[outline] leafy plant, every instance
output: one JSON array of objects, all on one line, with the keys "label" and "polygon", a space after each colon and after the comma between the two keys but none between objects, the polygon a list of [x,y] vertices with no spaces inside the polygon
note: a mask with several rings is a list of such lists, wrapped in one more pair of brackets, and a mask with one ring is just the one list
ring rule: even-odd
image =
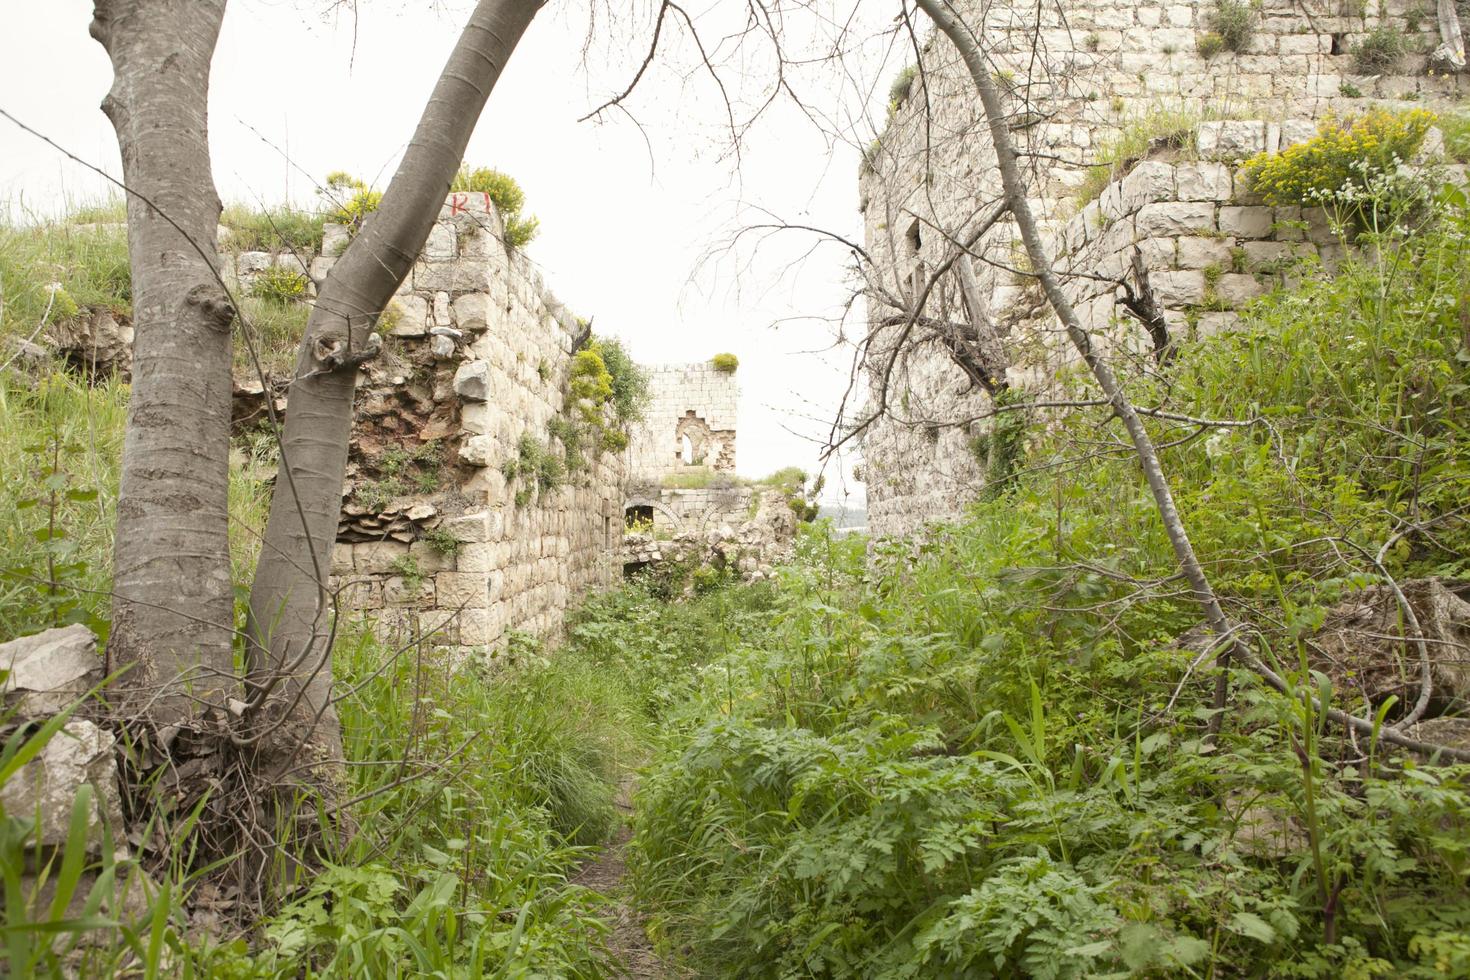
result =
[{"label": "leafy plant", "polygon": [[890,85],[888,100],[888,112],[890,117],[895,114],[908,97],[912,89],[913,84],[918,75],[918,68],[917,64],[906,66],[897,73]]},{"label": "leafy plant", "polygon": [[1214,10],[1208,12],[1205,19],[1209,32],[1200,42],[1200,55],[1207,58],[1213,56],[1204,53],[1205,39],[1215,38],[1216,53],[1227,51],[1234,53],[1246,53],[1254,36],[1257,5],[1243,0],[1218,0]]},{"label": "leafy plant", "polygon": [[328,199],[331,210],[328,217],[332,222],[346,226],[350,235],[355,236],[368,218],[381,204],[382,192],[373,189],[363,181],[344,172],[338,171],[327,176],[323,192]]},{"label": "leafy plant", "polygon": [[717,371],[724,373],[734,373],[737,369],[739,365],[738,357],[731,353],[720,353],[713,356],[710,363]]},{"label": "leafy plant", "polygon": [[1433,113],[1417,109],[1394,113],[1377,107],[1354,119],[1323,121],[1316,137],[1276,153],[1261,153],[1247,160],[1241,171],[1257,194],[1272,205],[1322,206],[1347,189],[1367,190],[1374,179],[1395,172],[1398,166],[1414,156],[1437,117]]},{"label": "leafy plant", "polygon": [[1393,71],[1405,53],[1405,38],[1399,30],[1389,25],[1379,25],[1371,30],[1352,50],[1354,69],[1360,74],[1378,74]]},{"label": "leafy plant", "polygon": [[305,275],[298,270],[281,265],[271,265],[255,274],[249,292],[254,297],[281,305],[296,303],[306,297],[308,281]]}]

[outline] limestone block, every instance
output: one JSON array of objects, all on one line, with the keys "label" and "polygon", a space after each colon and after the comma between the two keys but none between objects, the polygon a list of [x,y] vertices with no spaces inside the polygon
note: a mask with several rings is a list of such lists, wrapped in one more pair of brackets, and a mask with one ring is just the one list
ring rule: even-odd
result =
[{"label": "limestone block", "polygon": [[1319,131],[1316,123],[1308,120],[1286,120],[1281,125],[1280,148],[1284,149],[1290,146],[1305,142],[1315,137]]},{"label": "limestone block", "polygon": [[1219,227],[1221,231],[1240,238],[1254,239],[1265,238],[1271,234],[1274,221],[1271,208],[1263,206],[1227,206],[1220,207],[1219,218]]},{"label": "limestone block", "polygon": [[323,227],[322,255],[328,257],[335,257],[340,255],[350,243],[351,239],[347,226],[341,224],[328,222]]},{"label": "limestone block", "polygon": [[249,251],[238,254],[237,265],[239,275],[243,278],[247,278],[272,267],[274,263],[273,257],[270,253],[261,251]]},{"label": "limestone block", "polygon": [[466,293],[455,298],[451,305],[451,317],[453,325],[466,332],[473,333],[484,331],[490,321],[490,296],[485,293]]},{"label": "limestone block", "polygon": [[359,543],[353,545],[353,563],[358,574],[387,574],[393,571],[393,564],[407,558],[409,553],[409,544],[390,540]]},{"label": "limestone block", "polygon": [[410,556],[424,574],[437,574],[441,572],[456,570],[456,555],[446,555],[429,541],[425,540],[419,540],[410,544]]},{"label": "limestone block", "polygon": [[1232,306],[1240,306],[1267,292],[1267,287],[1260,283],[1254,276],[1242,274],[1226,274],[1221,276],[1215,288],[1216,296],[1223,302]]},{"label": "limestone block", "polygon": [[1230,240],[1226,239],[1192,236],[1178,238],[1178,266],[1183,269],[1197,269],[1202,270],[1212,266],[1222,269],[1230,269],[1232,262],[1232,245]]},{"label": "limestone block", "polygon": [[489,290],[491,277],[488,265],[481,261],[469,261],[461,259],[450,261],[420,261],[415,267],[415,288],[421,291],[444,291],[452,293],[467,292],[485,292]]},{"label": "limestone block", "polygon": [[1185,201],[1226,201],[1231,198],[1233,189],[1231,171],[1226,165],[1217,162],[1201,161],[1182,164],[1176,168],[1176,179],[1178,198]]},{"label": "limestone block", "polygon": [[490,432],[493,413],[491,409],[487,404],[466,402],[461,406],[460,415],[460,426],[461,430],[472,435],[484,435]]},{"label": "limestone block", "polygon": [[96,651],[96,636],[87,628],[78,623],[62,628],[55,628],[0,644],[0,670],[9,672],[0,684],[5,706],[18,708],[21,717],[39,717],[59,712],[83,695],[102,679],[102,663]]},{"label": "limestone block", "polygon": [[422,257],[432,260],[451,260],[457,257],[456,235],[452,226],[445,222],[436,222],[429,234],[422,252]]},{"label": "limestone block", "polygon": [[[1136,243],[1146,267],[1152,269],[1166,269],[1174,267],[1177,261],[1177,239],[1164,237],[1166,238],[1147,238]],[[1127,266],[1124,266],[1113,278],[1121,277]]]},{"label": "limestone block", "polygon": [[1137,210],[1146,204],[1173,200],[1175,196],[1175,182],[1174,167],[1158,161],[1143,161],[1135,166],[1121,181],[1121,200],[1124,211]]},{"label": "limestone block", "polygon": [[1312,34],[1290,34],[1277,37],[1277,52],[1284,55],[1317,55],[1329,53],[1331,48],[1331,35]]},{"label": "limestone block", "polygon": [[323,282],[328,276],[338,260],[332,257],[318,256],[311,259],[309,267],[309,276],[316,282]]},{"label": "limestone block", "polygon": [[398,296],[390,301],[388,308],[390,315],[393,319],[393,326],[389,332],[391,336],[406,337],[422,337],[427,333],[429,308],[428,302],[422,297],[410,294]]},{"label": "limestone block", "polygon": [[335,576],[344,576],[351,575],[354,570],[354,565],[352,545],[347,543],[334,543],[331,559],[331,574]]},{"label": "limestone block", "polygon": [[494,570],[497,551],[494,545],[487,543],[468,543],[462,545],[456,560],[456,569],[461,572],[474,572],[485,573]]},{"label": "limestone block", "polygon": [[392,607],[434,608],[435,603],[435,588],[433,579],[424,579],[414,582],[408,580],[401,576],[388,577],[382,584],[384,605]]},{"label": "limestone block", "polygon": [[456,393],[464,402],[487,402],[490,394],[490,377],[489,366],[481,360],[462,362],[454,376],[453,386]]},{"label": "limestone block", "polygon": [[1201,339],[1209,337],[1235,329],[1239,322],[1240,314],[1232,312],[1207,312],[1200,314],[1196,328],[1196,336]]},{"label": "limestone block", "polygon": [[489,607],[489,591],[487,585],[487,575],[483,572],[442,572],[434,577],[438,607],[445,609],[476,609]]},{"label": "limestone block", "polygon": [[100,856],[104,824],[109,829],[121,856],[126,856],[125,830],[122,818],[117,768],[114,752],[115,739],[112,733],[86,720],[74,719],[62,726],[39,753],[0,787],[0,800],[7,814],[20,817],[40,817],[31,842],[56,847],[68,840],[73,807],[82,784],[93,786],[95,804],[88,814],[87,853]]},{"label": "limestone block", "polygon": [[1198,148],[1201,155],[1207,159],[1232,161],[1245,159],[1265,149],[1265,123],[1257,121],[1245,121],[1227,120],[1202,122],[1199,129]]},{"label": "limestone block", "polygon": [[342,586],[339,596],[340,607],[345,610],[368,610],[381,608],[383,604],[383,593],[382,584],[375,580],[363,579],[346,583]]},{"label": "limestone block", "polygon": [[1191,270],[1156,272],[1149,277],[1157,302],[1165,306],[1185,306],[1198,305],[1204,301],[1205,289],[1205,280],[1202,272]]},{"label": "limestone block", "polygon": [[1208,202],[1173,202],[1148,204],[1142,207],[1135,217],[1137,233],[1140,237],[1175,236],[1187,235],[1198,231],[1213,230],[1215,225],[1215,206]]},{"label": "limestone block", "polygon": [[497,539],[503,526],[503,520],[498,512],[481,510],[442,520],[440,527],[449,533],[455,540],[468,544],[483,543]]}]

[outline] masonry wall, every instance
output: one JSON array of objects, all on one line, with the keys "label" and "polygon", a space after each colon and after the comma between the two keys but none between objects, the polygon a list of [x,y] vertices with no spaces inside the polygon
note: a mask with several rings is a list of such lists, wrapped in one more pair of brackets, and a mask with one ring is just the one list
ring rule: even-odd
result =
[{"label": "masonry wall", "polygon": [[[569,418],[566,389],[571,357],[586,336],[575,319],[552,295],[524,253],[504,246],[501,220],[483,194],[451,194],[419,260],[380,325],[387,328],[387,350],[360,376],[348,485],[332,570],[344,607],[374,621],[381,632],[403,636],[432,633],[432,642],[471,652],[500,650],[510,630],[555,640],[569,606],[586,591],[616,582],[624,469],[620,454],[585,451],[586,462],[555,489],[538,489],[535,475],[509,470],[525,436],[550,453],[562,454],[554,420]],[[341,229],[330,229],[324,253],[340,248]],[[319,275],[335,260],[322,256],[313,263]]]},{"label": "masonry wall", "polygon": [[663,477],[698,466],[721,472],[734,472],[736,461],[736,432],[739,390],[736,372],[719,370],[709,363],[686,364],[661,364],[649,366],[651,399],[642,421],[634,425],[628,450],[627,470],[634,483],[658,483]]},{"label": "masonry wall", "polygon": [[[1253,153],[1309,138],[1326,114],[1350,115],[1371,105],[1430,106],[1453,98],[1464,84],[1459,77],[1429,73],[1429,54],[1438,42],[1434,17],[1417,3],[1389,0],[1362,17],[1343,16],[1337,3],[1263,0],[1249,51],[1205,60],[1196,53],[1196,41],[1207,29],[1215,0],[1115,4],[1096,0],[1069,0],[1060,10],[997,2],[986,7],[985,34],[1007,94],[1011,133],[1026,161],[1033,208],[1041,218],[1057,266],[1088,328],[1117,353],[1138,352],[1148,341],[1141,327],[1120,318],[1114,285],[1137,247],[1177,339],[1229,327],[1239,306],[1277,283],[1294,258],[1318,254],[1329,267],[1339,254],[1321,216],[1262,207],[1236,180],[1235,164]],[[867,245],[890,293],[900,293],[946,258],[950,245],[936,227],[958,234],[975,225],[1001,197],[992,147],[973,88],[949,42],[933,37],[923,49],[924,76],[915,85],[869,156],[859,182]],[[871,530],[877,535],[909,535],[928,521],[957,518],[983,487],[985,474],[970,447],[992,406],[933,338],[917,331],[907,352],[892,360],[900,328],[879,325],[899,311],[870,300],[872,343],[867,364],[873,414],[887,375],[886,413],[863,437]],[[1076,358],[1031,280],[1010,270],[1024,269],[1015,224],[1001,220],[974,248],[987,260],[973,263],[983,297],[1014,362],[1008,380],[1033,391],[1044,388]],[[1130,123],[1165,112],[1198,125],[1198,142],[1183,147],[1163,146],[1079,214],[1075,194],[1102,147]],[[1403,33],[1411,49],[1391,74],[1355,76],[1352,47],[1380,23]],[[957,282],[949,281],[931,293],[923,313],[940,319],[964,319]],[[976,18],[981,3],[959,0],[961,13]]]}]

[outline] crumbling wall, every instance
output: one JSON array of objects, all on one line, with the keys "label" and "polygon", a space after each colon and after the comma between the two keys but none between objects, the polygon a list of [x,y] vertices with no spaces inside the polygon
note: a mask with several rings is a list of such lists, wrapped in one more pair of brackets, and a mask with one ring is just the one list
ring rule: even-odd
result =
[{"label": "crumbling wall", "polygon": [[[344,607],[397,635],[432,635],[432,643],[472,650],[496,651],[511,630],[554,639],[571,604],[587,590],[615,583],[622,522],[623,459],[584,440],[580,452],[567,453],[568,427],[576,425],[577,406],[568,403],[567,383],[572,355],[586,339],[586,330],[552,295],[525,254],[504,244],[502,222],[485,194],[450,194],[420,259],[382,319],[386,353],[367,367],[360,379],[347,489],[332,570]],[[313,263],[318,276],[329,268],[343,232],[330,228],[322,257]]]},{"label": "crumbling wall", "polygon": [[629,441],[627,470],[635,484],[657,483],[666,476],[691,469],[705,468],[719,472],[734,472],[736,460],[736,432],[739,390],[735,371],[721,371],[709,363],[649,365],[650,399],[642,420],[635,424]]},{"label": "crumbling wall", "polygon": [[[1247,51],[1202,58],[1195,49],[1217,7],[1215,0],[1121,4],[1075,0],[1056,8],[960,0],[957,9],[969,19],[984,13],[985,38],[1006,94],[1009,122],[1056,265],[1087,327],[1116,351],[1139,352],[1150,338],[1140,325],[1121,316],[1118,284],[1137,249],[1176,340],[1228,327],[1238,306],[1279,282],[1289,259],[1319,253],[1328,266],[1338,257],[1321,215],[1261,206],[1238,181],[1233,166],[1251,154],[1308,138],[1327,114],[1350,115],[1376,104],[1422,105],[1452,99],[1464,83],[1459,76],[1429,73],[1429,54],[1439,42],[1435,19],[1411,0],[1390,0],[1356,16],[1321,0],[1262,0]],[[924,49],[924,67],[884,133],[868,151],[859,183],[868,252],[890,282],[918,282],[949,255],[949,235],[964,235],[1001,199],[992,143],[971,82],[948,41],[932,37]],[[870,526],[875,535],[908,535],[929,521],[957,518],[983,488],[985,474],[974,448],[993,406],[934,338],[919,330],[889,368],[901,327],[881,325],[900,311],[870,301],[871,343],[866,366],[872,399],[862,416],[875,415],[886,376],[886,413],[863,434]],[[982,296],[1011,356],[1010,384],[1038,392],[1076,358],[1029,277],[1014,223],[1003,219],[977,242],[973,266]],[[1149,157],[1082,210],[1075,201],[1091,166],[1124,128],[1165,113],[1173,118],[1158,125],[1192,133],[1151,146]],[[1355,75],[1354,47],[1379,25],[1399,32],[1409,49],[1391,72]],[[965,318],[957,282],[934,289],[922,313],[938,319]]]}]

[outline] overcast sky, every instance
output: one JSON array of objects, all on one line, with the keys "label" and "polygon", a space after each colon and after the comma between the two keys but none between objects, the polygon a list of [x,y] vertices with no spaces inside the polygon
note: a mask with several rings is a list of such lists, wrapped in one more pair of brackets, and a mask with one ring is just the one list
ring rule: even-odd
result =
[{"label": "overcast sky", "polygon": [[[523,186],[542,233],[527,250],[558,297],[604,332],[621,336],[643,362],[696,361],[728,349],[739,357],[742,392],[738,460],[740,473],[757,477],[789,463],[816,470],[817,450],[846,384],[850,351],[829,351],[843,304],[850,294],[842,252],[791,237],[729,254],[719,250],[740,227],[761,221],[763,212],[857,236],[857,148],[873,135],[872,112],[881,113],[887,77],[905,59],[891,50],[892,6],[882,0],[837,0],[795,31],[791,42],[817,52],[837,34],[830,25],[856,7],[845,72],[813,67],[800,81],[801,93],[826,130],[846,135],[836,143],[789,101],[780,101],[753,127],[737,161],[732,157],[724,104],[683,33],[665,27],[669,45],[627,104],[640,126],[614,111],[602,123],[576,121],[629,81],[651,37],[648,4],[616,0],[617,17],[600,12],[589,44],[587,0],[550,0],[516,51],[471,140],[467,159],[512,173]],[[359,17],[325,15],[328,0],[231,0],[213,69],[210,124],[216,182],[225,201],[314,204],[314,184],[337,169],[386,182],[461,26],[469,2],[365,0]],[[114,134],[98,106],[111,80],[103,49],[87,35],[91,0],[0,0],[6,30],[0,37],[0,106],[113,175],[120,173]],[[14,212],[55,213],[68,201],[104,195],[105,182],[0,119],[0,196]],[[754,104],[772,76],[756,45],[738,52],[721,38],[741,27],[740,4],[707,0],[690,9],[736,103]],[[862,489],[830,469],[825,499],[861,501]]]}]

